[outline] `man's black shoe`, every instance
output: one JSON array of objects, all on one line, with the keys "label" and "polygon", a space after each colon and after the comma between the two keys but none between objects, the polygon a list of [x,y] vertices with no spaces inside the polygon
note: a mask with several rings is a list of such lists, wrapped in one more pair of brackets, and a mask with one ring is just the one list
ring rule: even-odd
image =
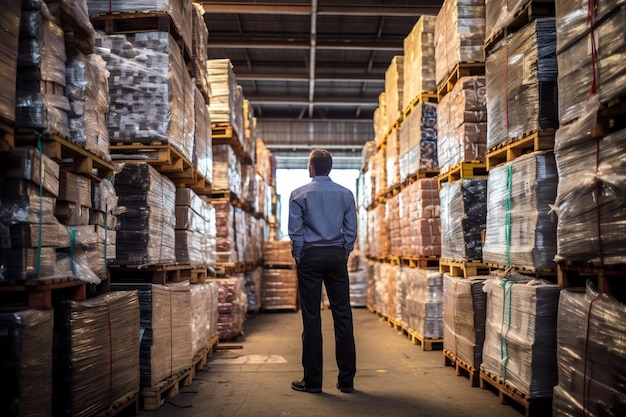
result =
[{"label": "man's black shoe", "polygon": [[337,387],[337,389],[344,393],[351,393],[355,390],[354,389],[353,387],[341,387],[338,382]]},{"label": "man's black shoe", "polygon": [[313,393],[321,393],[322,391],[321,387],[307,387],[303,379],[299,381],[293,381],[291,385],[292,389],[299,391]]}]

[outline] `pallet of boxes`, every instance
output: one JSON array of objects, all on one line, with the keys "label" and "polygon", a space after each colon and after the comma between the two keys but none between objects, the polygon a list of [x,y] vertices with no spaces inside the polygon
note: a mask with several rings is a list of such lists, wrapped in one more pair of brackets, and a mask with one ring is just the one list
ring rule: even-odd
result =
[{"label": "pallet of boxes", "polygon": [[261,288],[261,304],[263,310],[283,310],[296,311],[299,307],[296,265],[291,253],[291,241],[267,241],[263,242],[263,270]]},{"label": "pallet of boxes", "polygon": [[[483,289],[486,294],[486,312],[485,333],[480,370],[480,387],[496,390],[502,402],[515,403],[522,407],[527,415],[544,415],[550,408],[557,375],[557,317],[560,289],[555,281],[556,219],[551,207],[555,198],[558,179],[554,155],[554,132],[558,122],[556,115],[557,97],[556,33],[553,10],[532,7],[532,2],[520,4],[514,11],[501,9],[494,13],[488,1],[485,37],[485,72],[488,117],[486,162],[488,171],[485,237],[482,253],[482,261],[491,268],[493,277],[484,282]],[[509,16],[523,16],[512,22]],[[523,63],[517,59],[523,51]],[[496,36],[503,31],[504,37]]]},{"label": "pallet of boxes", "polygon": [[202,18],[202,8],[192,2],[173,1],[161,2],[87,2],[91,22],[96,31],[95,52],[100,56],[109,75],[107,94],[111,113],[106,121],[111,157],[116,163],[116,170],[111,182],[117,194],[117,255],[109,266],[112,290],[137,294],[140,320],[138,356],[141,408],[155,411],[169,398],[176,396],[182,387],[190,385],[216,347],[219,338],[217,330],[218,286],[208,280],[216,266],[215,208],[210,204],[212,155],[208,105],[209,97],[205,63],[207,50],[200,46],[206,43],[208,32]]},{"label": "pallet of boxes", "polygon": [[436,159],[437,135],[437,102],[434,79],[434,18],[422,16],[404,43],[404,55],[393,58],[385,75],[385,90],[380,96],[379,109],[374,121],[377,141],[382,143],[365,156],[369,159],[362,164],[368,168],[361,175],[370,179],[362,190],[375,197],[359,196],[359,200],[368,201],[359,208],[367,214],[366,242],[359,243],[369,261],[370,281],[367,299],[368,308],[385,318],[390,325],[406,334],[413,343],[428,351],[441,346],[443,333],[442,298],[442,283],[439,271],[440,237],[439,199],[436,176],[439,171]]},{"label": "pallet of boxes", "polygon": [[623,345],[620,341],[624,333],[626,260],[623,237],[624,212],[623,188],[626,183],[623,153],[626,142],[626,132],[624,124],[626,90],[623,81],[626,68],[620,63],[626,52],[623,24],[626,13],[623,3],[611,1],[598,5],[586,2],[578,4],[558,0],[556,4],[556,57],[558,65],[558,115],[559,127],[556,132],[554,149],[556,169],[559,177],[554,208],[556,215],[556,254],[558,283],[562,289],[559,302],[557,322],[557,383],[553,391],[553,415],[559,417],[573,415],[619,415],[626,412],[626,401],[621,381],[623,377]]}]

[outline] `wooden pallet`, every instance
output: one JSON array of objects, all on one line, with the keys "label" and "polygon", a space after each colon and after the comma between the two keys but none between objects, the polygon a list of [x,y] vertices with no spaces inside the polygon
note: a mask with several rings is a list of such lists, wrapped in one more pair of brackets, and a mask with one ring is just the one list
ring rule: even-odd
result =
[{"label": "wooden pallet", "polygon": [[450,350],[444,348],[443,351],[444,362],[444,366],[450,366],[456,368],[456,376],[464,376],[468,378],[470,383],[471,387],[479,387],[479,369],[474,368],[470,364],[459,358]]},{"label": "wooden pallet", "polygon": [[490,270],[487,264],[477,261],[455,260],[442,258],[439,262],[439,270],[441,274],[447,274],[452,277],[459,277],[466,278],[481,275],[488,275]]},{"label": "wooden pallet", "polygon": [[233,150],[236,156],[246,163],[251,162],[251,158],[246,155],[242,144],[239,139],[237,132],[234,130],[233,126],[228,123],[214,123],[211,125],[212,133],[212,145],[229,145]]},{"label": "wooden pallet", "polygon": [[431,169],[427,169],[421,170],[416,173],[409,174],[406,179],[402,182],[402,186],[405,187],[421,179],[434,178],[438,176],[441,171],[437,168],[433,168]]},{"label": "wooden pallet", "polygon": [[106,410],[102,412],[95,415],[95,417],[111,417],[120,415],[123,413],[126,415],[131,415],[135,416],[139,414],[139,402],[140,396],[138,390],[128,394],[123,398],[109,406]]},{"label": "wooden pallet", "polygon": [[411,342],[415,345],[420,345],[423,351],[431,351],[435,349],[443,349],[443,338],[434,338],[426,337],[421,334],[415,330],[409,328],[405,330]]},{"label": "wooden pallet", "polygon": [[418,95],[407,105],[403,111],[402,121],[404,122],[407,118],[412,112],[415,108],[423,103],[434,103],[434,104],[438,103],[438,97],[436,92],[423,92]]},{"label": "wooden pallet", "polygon": [[176,184],[183,187],[192,186],[198,183],[198,174],[192,163],[177,149],[170,143],[162,141],[146,140],[145,143],[139,142],[122,142],[112,143],[110,146],[111,155],[114,160],[127,163],[137,163],[146,162],[153,166],[155,169],[170,179]]},{"label": "wooden pallet", "polygon": [[470,162],[463,162],[451,169],[438,175],[438,186],[440,190],[443,183],[456,181],[461,179],[470,178],[485,178],[488,176],[486,164],[485,162],[477,161],[472,161]]},{"label": "wooden pallet", "polygon": [[118,34],[148,32],[156,31],[169,33],[180,48],[185,62],[191,62],[192,52],[191,38],[186,42],[181,31],[176,25],[171,16],[165,12],[157,11],[144,12],[142,11],[129,11],[127,12],[114,12],[90,16],[91,23],[96,30],[103,31],[107,34]]},{"label": "wooden pallet", "polygon": [[584,287],[588,280],[594,283],[599,292],[606,294],[615,298],[622,303],[626,303],[626,265],[622,265],[601,267],[596,267],[578,264],[557,264],[557,279],[559,286],[563,288]]},{"label": "wooden pallet", "polygon": [[219,342],[219,335],[215,334],[209,341],[194,357],[192,362],[192,366],[190,371],[190,375],[191,379],[195,378],[198,372],[202,371],[205,367],[208,361],[208,358],[211,357],[216,350]]},{"label": "wooden pallet", "polygon": [[192,267],[188,269],[182,269],[180,272],[180,276],[181,280],[187,280],[193,284],[200,283],[204,283],[208,277],[208,271],[207,267]]},{"label": "wooden pallet", "polygon": [[231,276],[236,273],[240,273],[245,272],[246,268],[245,267],[245,263],[239,262],[234,263],[230,263],[218,262],[215,268],[216,274],[218,278]]},{"label": "wooden pallet", "polygon": [[52,309],[55,302],[59,300],[67,299],[75,301],[83,301],[87,298],[86,282],[73,277],[65,277],[56,277],[14,281],[4,280],[0,280],[0,311],[17,311],[27,309]]},{"label": "wooden pallet", "polygon": [[43,152],[45,155],[64,166],[71,160],[71,172],[93,178],[96,171],[95,178],[111,178],[113,175],[113,165],[99,156],[88,150],[83,146],[73,142],[69,139],[62,136],[58,133],[47,133],[37,132],[32,129],[15,129],[15,146],[37,146],[40,140],[42,142]]},{"label": "wooden pallet", "polygon": [[517,158],[525,154],[534,152],[554,149],[555,133],[555,129],[542,129],[529,132],[518,138],[509,139],[501,144],[495,146],[488,150],[486,157],[487,171],[501,164],[512,161]]},{"label": "wooden pallet", "polygon": [[555,268],[540,269],[536,269],[531,267],[524,267],[508,266],[500,264],[492,263],[485,263],[492,271],[500,272],[501,274],[508,275],[512,272],[514,272],[525,275],[532,276],[539,278],[540,277],[556,281],[557,272]]},{"label": "wooden pallet", "polygon": [[485,62],[462,62],[456,64],[452,71],[447,76],[437,87],[437,92],[438,102],[440,102],[443,97],[453,89],[456,83],[460,78],[470,76],[478,76],[485,75]]},{"label": "wooden pallet", "polygon": [[511,18],[507,19],[509,22],[507,26],[498,30],[487,39],[484,44],[485,56],[489,56],[489,54],[498,43],[499,42],[510,34],[517,32],[520,29],[533,20],[539,17],[555,17],[555,5],[554,0],[530,0],[521,6],[521,7]]},{"label": "wooden pallet", "polygon": [[296,264],[292,262],[265,262],[263,265],[263,269],[296,269]]},{"label": "wooden pallet", "polygon": [[479,375],[480,379],[480,388],[485,389],[493,388],[498,393],[499,399],[502,404],[517,405],[523,409],[526,417],[550,416],[552,408],[552,398],[534,398],[520,390],[511,384],[496,375],[481,368]]},{"label": "wooden pallet", "polygon": [[412,268],[429,269],[439,269],[439,261],[441,259],[437,256],[401,256],[400,259],[400,265],[405,266]]},{"label": "wooden pallet", "polygon": [[144,265],[132,265],[112,264],[108,267],[112,283],[125,283],[132,282],[149,283],[165,285],[167,283],[180,282],[188,280],[193,269],[189,264],[183,263],[175,263]]},{"label": "wooden pallet", "polygon": [[180,393],[180,389],[191,385],[193,380],[192,371],[193,367],[190,366],[152,387],[146,387],[141,390],[142,404],[142,408],[145,410],[152,411],[157,410],[165,403],[166,399],[175,397]]}]

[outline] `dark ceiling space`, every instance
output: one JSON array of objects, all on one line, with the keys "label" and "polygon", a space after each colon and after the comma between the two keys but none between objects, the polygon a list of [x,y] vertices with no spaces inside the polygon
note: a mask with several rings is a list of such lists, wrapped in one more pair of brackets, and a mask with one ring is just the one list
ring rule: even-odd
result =
[{"label": "dark ceiling space", "polygon": [[[359,168],[363,143],[373,138],[373,115],[384,87],[385,72],[394,56],[403,54],[403,41],[422,14],[436,15],[442,2],[438,0],[405,1],[361,0],[357,2],[320,0],[306,1],[267,1],[235,1],[203,2],[206,11],[205,18],[209,33],[208,59],[227,58],[231,60],[236,77],[257,118],[260,136],[276,157],[279,168],[301,167],[312,146],[332,147],[342,168]],[[293,132],[314,132],[314,137]]]}]

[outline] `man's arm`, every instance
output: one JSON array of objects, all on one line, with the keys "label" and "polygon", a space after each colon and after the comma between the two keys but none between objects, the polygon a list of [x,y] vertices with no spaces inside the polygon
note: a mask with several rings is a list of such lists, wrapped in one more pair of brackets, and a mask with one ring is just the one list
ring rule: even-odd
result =
[{"label": "man's arm", "polygon": [[292,243],[292,255],[296,262],[299,264],[304,244],[303,221],[303,210],[299,203],[294,199],[292,194],[289,201],[288,233]]}]

